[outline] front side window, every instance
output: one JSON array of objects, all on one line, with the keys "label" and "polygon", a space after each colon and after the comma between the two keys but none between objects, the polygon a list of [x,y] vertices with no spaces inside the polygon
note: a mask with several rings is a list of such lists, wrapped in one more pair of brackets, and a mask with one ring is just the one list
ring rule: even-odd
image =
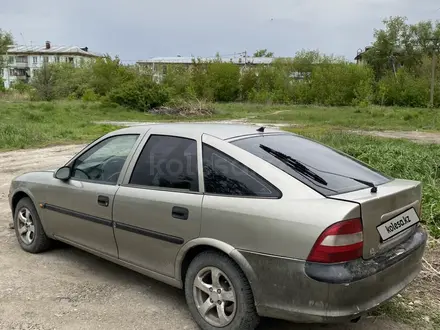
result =
[{"label": "front side window", "polygon": [[278,135],[259,136],[244,138],[231,143],[259,157],[277,167],[325,196],[329,196],[362,189],[369,188],[363,181],[371,184],[378,185],[388,182],[389,178],[357,160],[322,144],[310,140],[303,137],[292,134],[276,134]]},{"label": "front side window", "polygon": [[208,145],[203,144],[203,165],[205,192],[209,194],[233,196],[261,197],[274,198],[280,198],[281,194],[278,189],[273,186],[254,172],[234,159]]},{"label": "front side window", "polygon": [[108,138],[94,146],[75,160],[72,170],[72,178],[94,181],[102,183],[116,184],[124,164],[139,135],[121,135]]},{"label": "front side window", "polygon": [[180,137],[157,135],[152,135],[148,140],[143,149],[139,157],[134,169],[129,183],[138,186],[155,187],[186,190],[195,192],[199,191],[197,159],[197,142],[194,140]]}]

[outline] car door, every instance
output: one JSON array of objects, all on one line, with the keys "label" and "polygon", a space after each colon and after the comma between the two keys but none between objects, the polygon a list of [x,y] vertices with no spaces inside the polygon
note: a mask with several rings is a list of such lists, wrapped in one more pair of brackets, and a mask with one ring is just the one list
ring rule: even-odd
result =
[{"label": "car door", "polygon": [[154,272],[173,277],[175,260],[178,252],[184,243],[199,236],[200,229],[202,196],[199,185],[200,138],[191,134],[177,136],[158,126],[151,129],[145,138],[146,142],[143,148],[139,148],[130,164],[123,182],[115,197],[113,218],[115,223],[115,236],[118,246],[120,259]]},{"label": "car door", "polygon": [[48,229],[57,237],[68,242],[72,242],[94,250],[114,257],[118,256],[113,230],[112,211],[114,196],[118,188],[117,183],[120,175],[124,170],[124,165],[132,153],[139,137],[137,134],[125,134],[108,137],[92,145],[71,162],[71,178],[67,181],[53,179],[53,183],[47,193],[44,208],[44,216]]}]

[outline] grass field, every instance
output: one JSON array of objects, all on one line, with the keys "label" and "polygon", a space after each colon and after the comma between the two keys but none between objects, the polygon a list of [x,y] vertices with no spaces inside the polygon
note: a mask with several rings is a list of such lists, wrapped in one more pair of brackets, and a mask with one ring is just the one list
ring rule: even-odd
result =
[{"label": "grass field", "polygon": [[209,117],[191,117],[161,116],[127,110],[121,107],[96,103],[88,103],[76,101],[64,101],[51,103],[41,102],[0,102],[0,150],[41,146],[53,144],[89,141],[115,127],[94,125],[91,121],[108,120],[137,121],[209,120],[249,118],[256,121],[275,122],[284,122],[325,129],[336,129],[334,128],[373,130],[415,130],[440,131],[440,111],[424,109],[387,108],[356,108],[352,107],[338,108],[298,106],[277,106],[246,104],[215,104],[216,113]]},{"label": "grass field", "polygon": [[426,109],[379,107],[355,108],[357,107],[328,107],[306,106],[277,106],[246,104],[222,104],[217,106],[219,110],[217,116],[225,118],[236,118],[251,117],[256,120],[268,122],[288,122],[308,126],[333,127],[369,130],[411,130],[440,131],[440,112],[436,109]]}]

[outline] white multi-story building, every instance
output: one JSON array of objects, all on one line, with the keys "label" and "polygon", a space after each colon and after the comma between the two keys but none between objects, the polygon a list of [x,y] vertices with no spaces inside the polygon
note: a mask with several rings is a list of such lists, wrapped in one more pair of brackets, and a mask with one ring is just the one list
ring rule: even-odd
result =
[{"label": "white multi-story building", "polygon": [[153,72],[153,75],[158,82],[165,76],[169,66],[178,66],[188,68],[199,61],[205,63],[215,60],[224,63],[231,63],[236,65],[243,69],[247,67],[262,65],[270,65],[276,58],[258,57],[249,57],[245,56],[235,57],[210,57],[206,58],[198,57],[183,57],[180,56],[176,57],[157,57],[139,61],[136,63],[142,68],[146,68]]},{"label": "white multi-story building", "polygon": [[10,88],[16,81],[20,80],[27,83],[35,74],[36,70],[40,69],[45,63],[69,63],[76,67],[85,62],[103,56],[99,54],[90,52],[87,47],[69,46],[53,46],[48,40],[44,46],[33,46],[13,45],[9,47],[5,57],[3,72],[0,72],[5,88]]}]

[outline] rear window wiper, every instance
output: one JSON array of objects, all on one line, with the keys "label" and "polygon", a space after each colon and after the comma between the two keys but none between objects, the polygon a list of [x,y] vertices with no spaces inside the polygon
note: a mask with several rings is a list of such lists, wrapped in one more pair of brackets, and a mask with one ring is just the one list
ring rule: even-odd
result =
[{"label": "rear window wiper", "polygon": [[332,174],[337,176],[344,177],[350,179],[351,179],[365,185],[369,187],[371,187],[371,191],[372,193],[376,193],[377,191],[377,186],[373,183],[369,181],[367,181],[360,179],[348,176],[346,176],[339,174],[330,172],[326,172],[324,173]]},{"label": "rear window wiper", "polygon": [[317,169],[312,166],[308,165],[310,167],[323,173],[329,174],[350,179],[365,185],[369,187],[371,187],[371,191],[372,193],[376,193],[377,191],[377,186],[372,182],[361,179],[355,178],[356,177],[347,176],[340,174],[328,171],[320,170]]},{"label": "rear window wiper", "polygon": [[260,144],[260,148],[281,161],[285,164],[306,177],[310,178],[323,185],[328,185],[327,181],[311,170],[299,161],[279,151],[273,149],[264,145]]}]

